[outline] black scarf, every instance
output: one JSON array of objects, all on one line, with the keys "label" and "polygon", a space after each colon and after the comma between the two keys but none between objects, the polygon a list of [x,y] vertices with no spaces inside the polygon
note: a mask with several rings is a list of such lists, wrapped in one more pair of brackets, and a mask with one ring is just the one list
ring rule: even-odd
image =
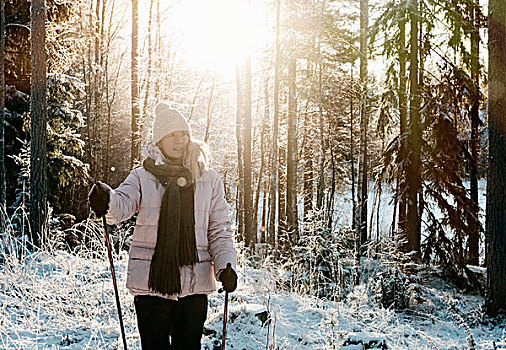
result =
[{"label": "black scarf", "polygon": [[179,267],[186,265],[194,265],[198,260],[195,235],[194,202],[194,186],[190,170],[180,165],[167,164],[155,165],[155,161],[151,158],[147,158],[143,163],[143,167],[157,178],[166,187],[163,197],[158,225],[157,241],[154,254],[151,261],[148,286],[153,290],[167,295],[181,292],[180,274]]}]

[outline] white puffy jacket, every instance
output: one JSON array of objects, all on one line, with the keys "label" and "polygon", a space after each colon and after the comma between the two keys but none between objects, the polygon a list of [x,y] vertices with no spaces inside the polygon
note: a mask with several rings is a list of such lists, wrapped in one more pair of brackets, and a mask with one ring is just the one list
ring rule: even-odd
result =
[{"label": "white puffy jacket", "polygon": [[162,199],[165,189],[151,173],[141,167],[132,170],[123,183],[115,190],[109,187],[110,195],[109,209],[106,215],[108,223],[112,224],[128,219],[138,211],[137,219],[130,248],[126,286],[133,295],[155,295],[174,300],[178,298],[193,294],[208,294],[216,290],[216,280],[218,273],[230,263],[236,271],[236,251],[234,247],[232,226],[229,217],[229,210],[224,195],[223,183],[218,173],[211,169],[207,169],[195,184],[194,204],[195,208],[195,231],[199,260],[194,266],[180,266],[181,284],[182,289],[180,294],[162,295],[149,289],[148,282],[150,265],[156,244],[158,224]]}]

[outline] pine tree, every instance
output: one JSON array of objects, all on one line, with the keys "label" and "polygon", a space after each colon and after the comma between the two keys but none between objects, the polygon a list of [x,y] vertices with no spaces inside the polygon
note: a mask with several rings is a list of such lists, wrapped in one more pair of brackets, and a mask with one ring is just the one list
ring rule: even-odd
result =
[{"label": "pine tree", "polygon": [[368,140],[368,88],[367,84],[368,36],[369,5],[367,0],[360,0],[360,71],[361,93],[360,120],[360,139],[359,162],[358,191],[358,213],[356,217],[357,222],[355,228],[359,237],[357,240],[361,251],[361,247],[367,240],[367,224],[368,190],[368,148],[367,144]]},{"label": "pine tree", "polygon": [[419,22],[418,0],[410,0],[410,71],[409,80],[410,82],[408,135],[407,146],[407,157],[409,166],[407,168],[407,225],[408,251],[413,251],[420,252],[421,235],[420,231],[419,200],[419,196],[421,188],[421,163],[420,159],[421,151],[420,108],[420,93],[418,85],[418,76],[419,72],[418,63],[419,48],[418,43],[418,20]]},{"label": "pine tree", "polygon": [[472,96],[471,117],[471,136],[470,140],[471,144],[470,185],[470,194],[472,202],[471,215],[471,224],[468,242],[469,255],[468,262],[474,265],[479,265],[479,242],[480,232],[478,194],[478,153],[479,137],[478,133],[479,123],[479,87],[480,83],[479,68],[479,47],[480,43],[479,28],[479,0],[474,0],[472,3],[472,26],[470,38],[471,44],[471,79],[475,85]]},{"label": "pine tree", "polygon": [[[399,154],[398,158],[403,162],[406,158],[406,137],[405,137],[407,129],[407,108],[406,85],[407,84],[406,69],[407,56],[406,51],[406,15],[404,11],[402,11],[399,17],[398,23],[399,29],[398,57],[399,63],[399,85],[398,89],[399,109]],[[397,190],[399,198],[399,218],[398,222],[399,230],[403,236],[406,234],[406,211],[405,174],[405,170],[402,166],[397,177]],[[401,4],[401,9],[404,8]]]},{"label": "pine tree", "polygon": [[279,214],[277,215],[278,200],[279,170],[278,154],[279,120],[280,109],[279,106],[280,74],[281,64],[280,31],[280,14],[281,0],[276,0],[276,15],[275,54],[274,81],[273,95],[274,111],[272,133],[272,153],[271,160],[272,160],[269,199],[270,208],[269,209],[269,224],[268,228],[269,242],[271,249],[275,249],[276,243],[276,232],[280,232],[276,228],[276,218],[279,218]]},{"label": "pine tree", "polygon": [[245,64],[244,75],[245,80],[244,87],[244,102],[243,109],[244,107],[243,148],[244,176],[244,226],[245,244],[249,247],[254,247],[256,240],[256,223],[252,222],[253,217],[252,208],[253,204],[252,187],[252,158],[251,154],[252,150],[252,124],[251,107],[252,84],[251,61],[251,57],[247,56]]},{"label": "pine tree", "polygon": [[487,286],[487,314],[494,316],[501,312],[506,314],[506,190],[504,186],[506,179],[506,96],[504,86],[506,79],[506,8],[501,0],[489,0],[489,65],[488,69],[489,73],[489,156],[488,161],[489,169],[487,183],[486,230]]},{"label": "pine tree", "polygon": [[47,82],[46,71],[47,67],[45,42],[46,40],[46,30],[45,26],[46,16],[46,9],[45,0],[33,0],[31,4],[31,73],[30,84],[31,88],[30,111],[31,126],[30,131],[31,136],[30,149],[30,205],[31,241],[35,246],[39,246],[47,228],[47,161],[47,138],[46,123],[47,111],[46,92]]},{"label": "pine tree", "polygon": [[316,209],[319,210],[323,209],[323,204],[325,184],[325,169],[326,155],[327,149],[325,141],[325,127],[323,107],[323,61],[321,58],[321,54],[320,43],[318,43],[318,113],[319,141],[319,145],[318,170],[317,192],[316,197]]},{"label": "pine tree", "polygon": [[286,161],[287,165],[286,188],[286,208],[287,228],[290,244],[293,245],[297,243],[298,239],[298,224],[297,201],[297,115],[296,82],[296,68],[297,64],[295,56],[291,56],[288,66],[289,91],[288,102],[288,119],[287,142],[287,152]]},{"label": "pine tree", "polygon": [[244,216],[245,218],[244,211],[245,207],[244,202],[244,173],[243,150],[243,131],[242,133],[243,125],[243,108],[244,104],[243,97],[243,86],[241,76],[240,64],[237,64],[236,69],[236,89],[237,93],[236,116],[236,131],[237,153],[237,170],[238,179],[237,180],[236,217],[239,239],[246,241],[245,233]]}]

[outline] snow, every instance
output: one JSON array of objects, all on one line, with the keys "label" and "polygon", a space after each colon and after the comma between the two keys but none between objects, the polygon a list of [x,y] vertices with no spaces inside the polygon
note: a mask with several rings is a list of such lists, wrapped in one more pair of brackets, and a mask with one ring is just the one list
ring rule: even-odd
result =
[{"label": "snow", "polygon": [[[230,295],[227,334],[227,349],[420,349],[472,349],[473,340],[478,349],[506,349],[506,319],[491,320],[484,317],[481,309],[484,301],[482,297],[463,293],[438,277],[437,269],[428,269],[410,279],[412,287],[417,291],[410,301],[410,307],[403,310],[382,307],[374,300],[373,287],[377,277],[374,271],[380,271],[383,263],[365,258],[362,264],[368,271],[369,279],[357,287],[345,298],[338,302],[280,290],[276,282],[286,274],[277,267],[257,266],[245,260],[240,260],[238,290]],[[122,349],[113,289],[105,252],[80,250],[77,254],[60,251],[34,253],[15,259],[7,257],[0,267],[0,349]],[[141,349],[132,297],[124,287],[127,256],[125,251],[114,258],[129,349]],[[223,317],[224,294],[210,294],[208,316],[202,341],[202,349],[220,349]]]}]

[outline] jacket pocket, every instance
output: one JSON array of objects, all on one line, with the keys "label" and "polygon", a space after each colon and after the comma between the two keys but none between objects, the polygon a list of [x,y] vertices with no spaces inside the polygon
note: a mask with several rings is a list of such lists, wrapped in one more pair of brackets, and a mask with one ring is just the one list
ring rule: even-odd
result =
[{"label": "jacket pocket", "polygon": [[151,261],[152,257],[154,253],[154,249],[136,246],[132,246],[130,252],[129,256],[130,260],[138,259],[143,260],[147,260]]},{"label": "jacket pocket", "polygon": [[213,265],[211,261],[202,261],[192,266],[183,266],[181,272],[184,276],[183,281],[181,295],[184,296],[192,294],[207,294],[212,292],[216,290],[216,284],[214,276],[214,270]]},{"label": "jacket pocket", "polygon": [[126,284],[128,289],[134,289],[138,291],[149,291],[148,284],[149,274],[151,261],[154,251],[153,249],[134,246],[132,246],[130,251],[129,258],[127,274],[127,280]]}]

